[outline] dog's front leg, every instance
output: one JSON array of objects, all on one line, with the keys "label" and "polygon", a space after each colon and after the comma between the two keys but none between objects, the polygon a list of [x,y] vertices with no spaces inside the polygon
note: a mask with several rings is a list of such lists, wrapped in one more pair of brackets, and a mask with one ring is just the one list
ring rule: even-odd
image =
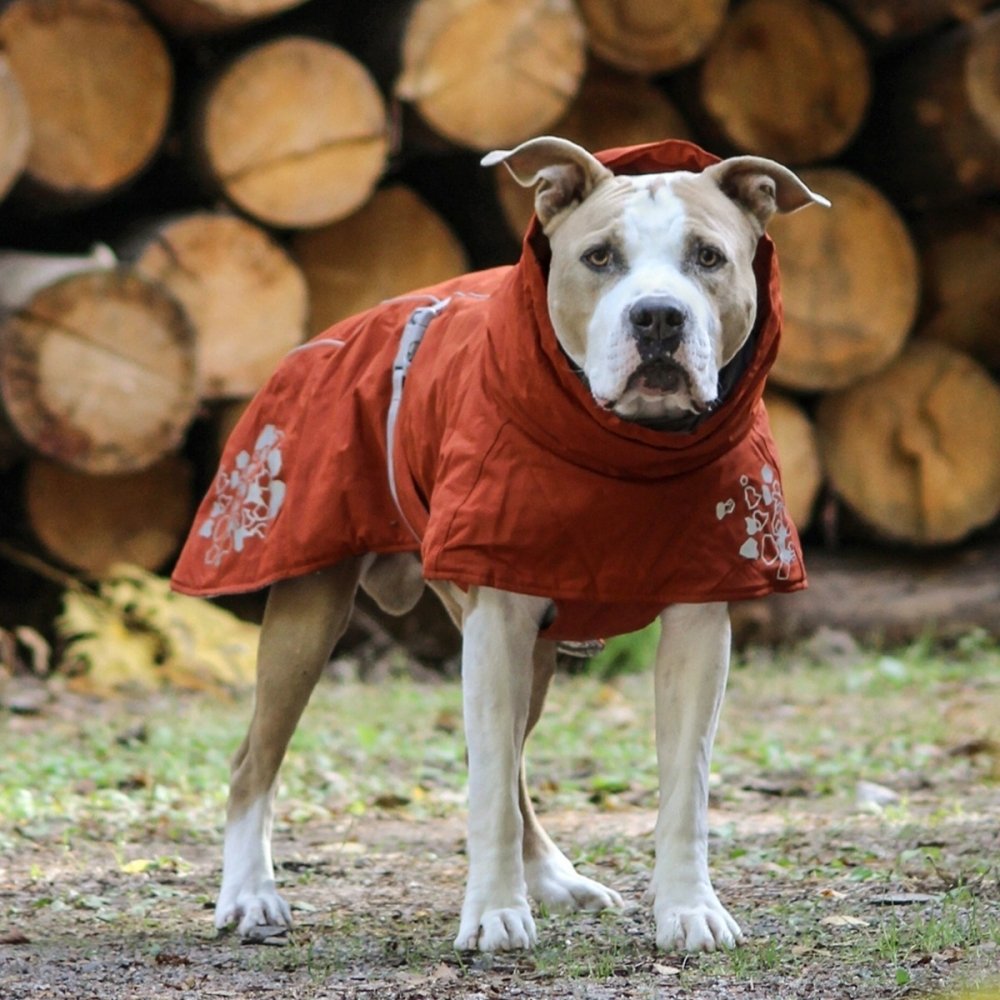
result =
[{"label": "dog's front leg", "polygon": [[464,717],[468,754],[469,778],[467,847],[469,874],[459,933],[454,945],[458,949],[491,951],[532,947],[537,938],[528,902],[522,853],[523,821],[519,805],[520,758],[528,720],[532,685],[532,653],[541,621],[549,601],[485,588],[478,588],[469,593],[469,603],[464,614],[462,664]]},{"label": "dog's front leg", "polygon": [[732,948],[743,938],[739,927],[718,900],[710,880],[707,857],[709,771],[711,752],[728,673],[730,646],[729,610],[725,604],[675,605],[661,614],[662,631],[655,668],[656,729],[660,784],[659,810],[656,828],[656,860],[652,886],[658,947],[665,950],[712,951],[719,947]]}]

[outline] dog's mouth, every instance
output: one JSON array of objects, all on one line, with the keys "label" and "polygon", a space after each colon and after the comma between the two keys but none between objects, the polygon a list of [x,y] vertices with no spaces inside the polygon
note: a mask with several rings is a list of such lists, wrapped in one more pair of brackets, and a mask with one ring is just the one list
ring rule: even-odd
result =
[{"label": "dog's mouth", "polygon": [[678,363],[670,359],[656,359],[641,364],[631,375],[626,386],[626,390],[634,390],[651,395],[666,395],[686,390],[691,394],[691,382],[687,371]]},{"label": "dog's mouth", "polygon": [[[640,365],[632,372],[621,394],[613,399],[594,395],[596,403],[605,411],[614,413],[625,420],[659,430],[690,431],[705,417],[716,409],[721,401],[720,397],[706,401],[700,399],[694,391],[692,378],[686,369],[672,358],[661,358],[648,361]],[[687,398],[675,406],[669,398],[683,392]],[[627,396],[631,399],[627,411],[620,408],[622,400]],[[581,369],[577,373],[589,388],[589,382]]]},{"label": "dog's mouth", "polygon": [[[625,387],[625,393],[632,393],[641,400],[632,412],[625,413],[618,409],[620,399],[607,401],[598,399],[598,403],[607,410],[618,413],[622,418],[657,430],[690,431],[719,404],[720,400],[701,401],[693,390],[693,382],[687,370],[673,359],[663,358],[645,362],[634,370]],[[670,397],[683,392],[687,398],[680,408],[669,406],[667,412],[660,412],[660,406],[668,406]]]}]

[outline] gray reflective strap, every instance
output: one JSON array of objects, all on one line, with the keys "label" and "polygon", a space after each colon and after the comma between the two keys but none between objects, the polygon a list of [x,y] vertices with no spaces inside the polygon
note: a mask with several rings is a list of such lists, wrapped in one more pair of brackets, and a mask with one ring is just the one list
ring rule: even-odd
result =
[{"label": "gray reflective strap", "polygon": [[[386,420],[386,445],[388,485],[397,510],[403,523],[419,543],[420,537],[406,517],[399,502],[394,466],[395,429],[407,372],[426,331],[432,320],[446,308],[452,300],[450,296],[431,305],[418,308],[411,314],[404,327],[392,370],[392,392]],[[565,641],[558,643],[558,651],[565,655],[581,658],[590,658],[603,650],[605,644],[603,639],[585,641]],[[456,295],[463,297],[484,298],[488,296],[460,292]]]},{"label": "gray reflective strap", "polygon": [[319,346],[327,346],[342,347],[346,346],[346,341],[340,339],[328,338],[320,338],[311,340],[292,349],[289,354],[295,353],[310,349]]},{"label": "gray reflective strap", "polygon": [[407,372],[429,324],[452,300],[448,297],[428,306],[418,308],[410,316],[404,328],[393,364],[392,375],[392,392],[386,420],[386,446],[388,483],[393,500],[403,522],[409,531],[419,541],[419,536],[406,517],[399,502],[394,466],[394,451],[395,429]]},{"label": "gray reflective strap", "polygon": [[604,650],[606,642],[602,639],[594,639],[595,640],[571,641],[567,640],[561,641],[557,644],[558,652],[564,655],[576,658],[587,659],[594,657]]}]

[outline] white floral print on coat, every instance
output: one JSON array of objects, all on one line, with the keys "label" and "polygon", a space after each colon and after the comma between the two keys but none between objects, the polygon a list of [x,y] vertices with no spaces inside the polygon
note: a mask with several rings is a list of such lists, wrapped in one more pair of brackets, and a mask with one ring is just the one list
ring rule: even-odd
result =
[{"label": "white floral print on coat", "polygon": [[[772,466],[765,463],[760,470],[760,478],[757,482],[747,475],[740,476],[742,509],[739,513],[745,518],[746,538],[738,551],[741,556],[750,560],[758,560],[776,571],[777,579],[788,579],[792,566],[796,560],[780,482]],[[716,504],[716,516],[719,521],[737,512],[737,501],[731,497]]]},{"label": "white floral print on coat", "polygon": [[236,454],[234,466],[231,470],[220,469],[215,480],[215,494],[210,514],[200,526],[199,536],[212,540],[204,559],[206,564],[217,566],[232,552],[241,553],[248,539],[263,539],[281,508],[285,495],[285,483],[278,478],[282,465],[281,445],[285,433],[268,423],[257,437],[252,455],[245,450]]}]

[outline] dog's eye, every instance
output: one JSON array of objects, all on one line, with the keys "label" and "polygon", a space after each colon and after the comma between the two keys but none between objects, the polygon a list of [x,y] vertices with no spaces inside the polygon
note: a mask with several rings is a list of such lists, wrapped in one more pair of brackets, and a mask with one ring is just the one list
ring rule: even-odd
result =
[{"label": "dog's eye", "polygon": [[606,270],[614,263],[614,254],[612,250],[609,246],[603,245],[592,248],[585,253],[582,258],[583,262],[593,269],[598,270]]},{"label": "dog's eye", "polygon": [[721,266],[725,262],[725,258],[721,252],[717,248],[707,245],[699,248],[697,256],[697,260],[700,267],[709,270],[715,269]]}]

